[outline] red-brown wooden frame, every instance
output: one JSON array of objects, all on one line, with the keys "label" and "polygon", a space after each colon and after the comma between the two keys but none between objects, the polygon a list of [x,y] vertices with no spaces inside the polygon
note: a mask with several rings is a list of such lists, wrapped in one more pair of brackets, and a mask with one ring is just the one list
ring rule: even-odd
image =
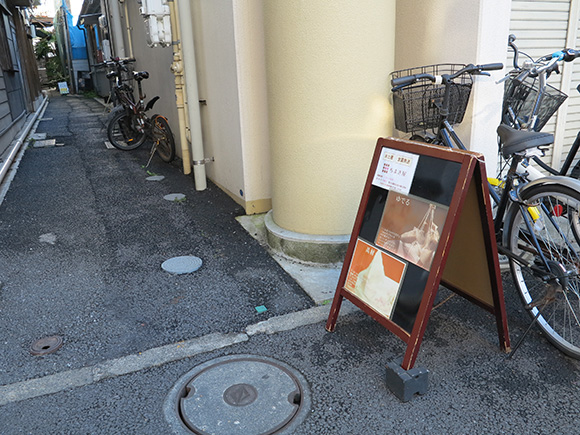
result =
[{"label": "red-brown wooden frame", "polygon": [[[478,202],[480,206],[483,233],[494,304],[491,306],[471,298],[467,291],[442,283],[451,290],[478,304],[495,315],[501,350],[508,351],[510,347],[502,284],[493,225],[487,180],[485,174],[485,165],[481,154],[422,144],[391,138],[380,138],[377,143],[355,222],[326,326],[329,332],[334,331],[342,301],[345,297],[370,316],[404,341],[408,346],[402,362],[402,368],[408,370],[414,366],[430,314],[441,280],[453,238],[467,194],[470,183],[475,182]],[[411,334],[373,309],[354,294],[344,289],[344,285],[368,203],[372,182],[383,147],[460,163],[461,167],[440,239],[431,267],[429,275]]]}]

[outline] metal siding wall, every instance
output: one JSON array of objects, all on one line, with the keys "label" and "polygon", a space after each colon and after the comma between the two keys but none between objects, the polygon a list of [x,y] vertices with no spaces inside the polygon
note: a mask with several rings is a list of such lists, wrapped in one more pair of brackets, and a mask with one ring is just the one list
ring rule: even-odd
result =
[{"label": "metal siding wall", "polygon": [[[563,90],[565,92],[569,95],[567,111],[565,115],[565,128],[563,138],[563,152],[561,160],[563,162],[580,129],[580,94],[576,88],[580,85],[580,63],[577,59],[573,64],[571,79],[568,88]],[[580,49],[580,37],[577,37],[573,48]],[[577,30],[579,30],[578,34],[580,35],[580,23],[578,23]],[[580,0],[572,0],[574,4]]]},{"label": "metal siding wall", "polygon": [[[533,57],[534,59],[546,54],[560,50],[566,47],[566,41],[568,30],[568,22],[571,4],[570,0],[544,1],[527,0],[529,1],[513,1],[510,24],[510,32],[517,37],[516,43],[519,49]],[[559,89],[562,85],[561,75],[552,75],[549,80],[549,84]],[[556,123],[555,115],[546,125],[542,131],[555,133]],[[551,163],[553,146],[547,152],[544,160],[549,164]],[[565,142],[564,150],[569,149],[571,143]],[[512,58],[511,55],[508,60],[508,67],[511,66]],[[564,90],[569,96],[574,97],[568,90]],[[523,56],[518,61],[523,62]],[[580,97],[577,102],[580,103]],[[579,0],[572,0],[574,2]]]}]

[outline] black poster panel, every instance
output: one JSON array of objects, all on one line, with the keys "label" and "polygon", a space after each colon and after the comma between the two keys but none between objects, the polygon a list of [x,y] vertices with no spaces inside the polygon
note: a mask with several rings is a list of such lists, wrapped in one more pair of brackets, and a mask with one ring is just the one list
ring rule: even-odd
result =
[{"label": "black poster panel", "polygon": [[461,163],[441,159],[429,156],[422,155],[419,159],[411,187],[410,194],[420,197],[426,200],[449,206],[451,201],[461,168]]},{"label": "black poster panel", "polygon": [[365,210],[362,225],[359,234],[359,236],[369,242],[374,244],[379,226],[382,218],[388,194],[388,191],[373,185],[371,186],[368,204]]},{"label": "black poster panel", "polygon": [[399,294],[391,320],[410,334],[412,331],[419,308],[424,292],[430,272],[411,263],[408,263],[405,278]]}]

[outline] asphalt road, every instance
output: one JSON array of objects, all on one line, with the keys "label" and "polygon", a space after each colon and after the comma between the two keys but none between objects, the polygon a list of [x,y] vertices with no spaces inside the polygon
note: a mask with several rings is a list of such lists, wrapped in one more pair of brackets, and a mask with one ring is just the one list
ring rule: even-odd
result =
[{"label": "asphalt road", "polygon": [[[334,333],[324,331],[327,307],[316,307],[299,286],[234,219],[244,211],[212,183],[204,193],[195,191],[191,177],[182,176],[178,163],[168,165],[155,158],[150,172],[166,176],[161,182],[146,181],[147,148],[126,152],[106,148],[103,107],[87,98],[53,96],[36,132],[45,132],[63,146],[27,149],[0,210],[0,434],[173,434],[173,429],[164,409],[170,391],[182,376],[199,365],[226,355],[247,354],[267,356],[289,365],[303,375],[311,402],[303,421],[290,432],[300,434],[451,433],[577,433],[580,420],[579,363],[557,352],[534,328],[512,360],[500,351],[493,317],[457,296],[433,311],[416,365],[429,370],[429,392],[403,404],[385,385],[385,365],[405,352],[404,343],[357,309],[341,315]],[[504,284],[512,344],[523,332],[529,323],[507,275]],[[171,275],[161,269],[161,262],[179,255],[195,255],[204,261],[200,270],[188,275]],[[54,353],[43,356],[30,355],[30,345],[37,340],[54,334],[63,337],[64,345]],[[170,202],[162,198],[169,193],[185,193],[184,202]],[[279,322],[275,331],[259,328],[267,320]],[[267,312],[258,313],[256,306],[266,306]],[[442,289],[441,301],[449,293]]]}]

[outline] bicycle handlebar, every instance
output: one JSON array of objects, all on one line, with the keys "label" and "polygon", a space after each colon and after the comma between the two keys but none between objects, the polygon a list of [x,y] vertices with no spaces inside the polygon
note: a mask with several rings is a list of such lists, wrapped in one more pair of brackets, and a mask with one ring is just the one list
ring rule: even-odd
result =
[{"label": "bicycle handlebar", "polygon": [[[534,77],[543,72],[550,73],[554,71],[559,73],[557,65],[559,61],[571,62],[580,56],[580,51],[571,48],[567,48],[562,50],[543,56],[536,60],[535,61],[525,53],[522,53],[529,57],[532,62],[532,68],[525,68],[529,71],[522,80],[530,74]],[[513,66],[516,71],[522,70],[522,67],[519,66],[518,59],[520,52],[515,42],[516,38],[512,33],[508,38],[508,44],[512,49],[514,53]]]},{"label": "bicycle handlebar", "polygon": [[127,64],[130,63],[136,62],[136,58],[110,58],[112,59],[108,61],[106,60],[100,63],[93,65],[97,68],[100,68],[108,66],[113,66],[122,67]]},{"label": "bicycle handlebar", "polygon": [[485,71],[499,70],[503,69],[503,63],[491,63],[489,64],[477,65],[469,64],[455,73],[451,74],[444,74],[440,76],[436,76],[429,74],[418,74],[395,78],[391,80],[392,92],[402,88],[423,80],[430,80],[431,82],[439,84],[450,81],[464,74],[479,75],[489,75]]}]

